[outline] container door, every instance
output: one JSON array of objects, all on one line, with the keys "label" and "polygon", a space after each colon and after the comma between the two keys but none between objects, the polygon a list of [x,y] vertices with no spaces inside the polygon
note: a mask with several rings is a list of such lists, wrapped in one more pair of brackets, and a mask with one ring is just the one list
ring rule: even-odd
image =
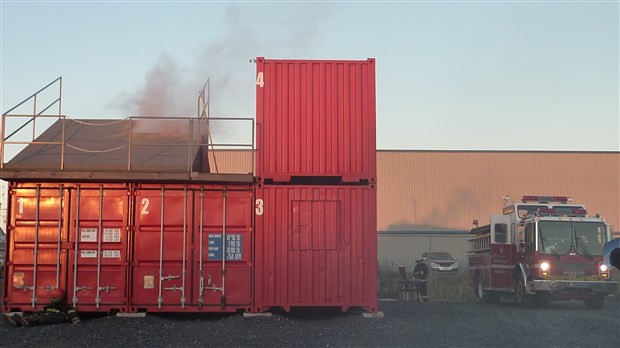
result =
[{"label": "container door", "polygon": [[55,187],[38,185],[13,187],[10,194],[11,198],[8,244],[9,251],[7,261],[7,282],[4,302],[5,311],[22,310],[27,310],[40,307],[49,303],[49,290],[59,288],[64,289],[66,278],[66,251],[63,246],[67,239],[66,226],[66,220],[62,218],[65,208],[66,191],[62,184]]},{"label": "container door", "polygon": [[331,260],[340,248],[339,243],[342,236],[341,211],[341,203],[336,200],[291,200],[290,205],[290,232],[289,249],[294,256],[291,261],[293,267],[299,270],[300,281],[294,285],[297,304],[313,304],[317,302],[321,305],[337,305],[339,299],[334,287],[327,283],[324,274],[329,267],[327,260]]},{"label": "container door", "polygon": [[79,310],[104,310],[117,309],[124,312],[127,308],[127,277],[128,259],[127,254],[128,232],[129,190],[121,186],[115,187],[111,185],[83,186],[79,185],[76,189],[72,190],[71,199],[72,222],[69,237],[72,247],[69,259],[70,266],[69,273],[69,293],[68,300]]},{"label": "container door", "polygon": [[206,190],[202,188],[196,194],[196,219],[198,247],[197,274],[197,289],[199,307],[206,306],[219,306],[250,307],[252,300],[251,287],[252,229],[252,209],[253,193],[249,190]]},{"label": "container door", "polygon": [[189,226],[192,200],[191,193],[186,187],[172,186],[136,189],[136,221],[134,243],[134,250],[132,284],[132,304],[134,311],[143,308],[149,309],[186,308],[190,301],[190,280],[188,276],[191,275],[190,248],[191,226]]}]

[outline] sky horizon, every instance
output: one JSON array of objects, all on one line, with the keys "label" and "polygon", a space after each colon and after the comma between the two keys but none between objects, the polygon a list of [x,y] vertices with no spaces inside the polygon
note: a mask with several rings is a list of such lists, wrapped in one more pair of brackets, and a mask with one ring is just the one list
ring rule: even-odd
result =
[{"label": "sky horizon", "polygon": [[248,61],[256,57],[302,59],[377,59],[377,148],[383,150],[548,151],[620,151],[620,19],[620,7],[617,1],[583,2],[548,1],[374,2],[294,2],[177,2],[1,1],[0,6],[0,109],[4,112],[59,76],[63,77],[62,113],[72,118],[123,118],[134,114],[195,115],[197,93],[208,77],[211,81],[211,115],[255,117],[255,65]]}]

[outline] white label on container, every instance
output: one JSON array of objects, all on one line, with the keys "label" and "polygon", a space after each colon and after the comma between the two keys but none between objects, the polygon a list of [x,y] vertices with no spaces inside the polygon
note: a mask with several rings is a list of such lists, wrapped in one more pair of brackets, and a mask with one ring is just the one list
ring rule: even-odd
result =
[{"label": "white label on container", "polygon": [[97,242],[97,229],[95,228],[82,228],[81,231],[81,242]]},{"label": "white label on container", "polygon": [[120,228],[105,228],[103,231],[103,242],[120,242],[120,237],[121,233],[120,232]]},{"label": "white label on container", "polygon": [[120,254],[120,250],[103,250],[103,258],[120,258],[121,252]]},{"label": "white label on container", "polygon": [[96,258],[97,256],[97,250],[81,250],[81,258]]}]

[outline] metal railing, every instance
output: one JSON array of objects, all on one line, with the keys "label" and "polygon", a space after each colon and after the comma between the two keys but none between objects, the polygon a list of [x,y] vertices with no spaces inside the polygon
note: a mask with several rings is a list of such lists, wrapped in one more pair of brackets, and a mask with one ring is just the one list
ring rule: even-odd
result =
[{"label": "metal railing", "polygon": [[[33,142],[36,137],[36,122],[37,118],[45,118],[54,117],[63,118],[61,109],[62,105],[62,76],[60,76],[33,94],[2,114],[0,141],[0,169],[4,169],[5,144],[21,145],[28,144],[31,142],[9,141],[8,140],[17,134],[28,125],[32,122],[32,136],[31,141]],[[58,85],[58,97],[52,101],[41,110],[38,110],[38,97],[43,93],[56,84]],[[29,120],[24,123],[7,135],[7,124],[6,120],[8,117],[21,118],[29,118]],[[31,101],[33,105],[33,114],[11,114],[14,110]],[[53,116],[43,114],[55,105],[58,105],[58,114]],[[55,141],[51,144],[57,144]]]},{"label": "metal railing", "polygon": [[[142,171],[133,163],[138,147],[186,147],[186,161],[184,170],[191,174],[198,147],[207,151],[207,162],[210,162],[208,156],[212,156],[215,170],[210,172],[220,173],[218,167],[214,152],[218,150],[229,149],[245,150],[253,153],[255,148],[255,125],[254,118],[208,117],[208,100],[204,89],[199,95],[199,117],[165,117],[133,116],[125,119],[93,121],[73,119],[61,114],[62,78],[60,77],[55,80],[3,114],[0,142],[0,169],[6,169],[5,153],[7,145],[55,145],[60,147],[60,158],[58,164],[54,169],[64,170],[66,166],[66,155],[69,149],[72,153],[101,153],[119,151],[126,148],[127,162],[123,169],[130,171]],[[108,126],[123,122],[127,123],[128,127],[123,130],[126,134],[116,134],[117,143],[113,146],[108,148],[88,148],[83,144],[72,143],[66,136],[66,130],[72,122],[78,123],[83,127],[99,127]],[[229,142],[223,141],[215,142],[211,126],[220,122],[239,122],[251,132],[246,136],[251,140],[235,141]],[[40,118],[54,118],[61,122],[57,138],[43,140],[37,138],[42,134],[37,134],[36,121]],[[175,142],[149,141],[141,141],[140,133],[155,135],[159,132],[172,135],[164,122],[164,128],[160,129],[151,126],[162,121],[175,125],[177,129]],[[58,97],[40,111],[37,110],[37,97],[57,82],[59,86]],[[34,107],[33,114],[10,114],[14,110],[28,102],[32,100]],[[18,122],[14,129],[7,130],[8,119],[27,118],[23,125]],[[17,139],[23,129],[32,123],[32,131],[29,139]],[[58,115],[43,115],[45,111],[58,104]],[[255,173],[255,162],[253,154],[251,159],[251,169],[242,174]],[[180,172],[178,169],[169,170],[162,171]],[[103,136],[109,136],[104,132],[97,132]],[[139,128],[146,127],[147,131]]]}]

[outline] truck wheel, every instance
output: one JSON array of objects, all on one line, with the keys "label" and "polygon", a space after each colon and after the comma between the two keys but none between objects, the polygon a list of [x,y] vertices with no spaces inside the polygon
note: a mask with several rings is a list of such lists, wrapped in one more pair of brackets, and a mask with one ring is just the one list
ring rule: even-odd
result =
[{"label": "truck wheel", "polygon": [[474,292],[476,299],[478,302],[487,303],[496,303],[499,297],[494,293],[486,291],[483,290],[482,280],[479,274],[475,277],[474,286]]},{"label": "truck wheel", "polygon": [[528,294],[527,295],[525,284],[521,276],[519,275],[516,281],[514,291],[516,304],[521,307],[531,307],[532,301],[532,300]]},{"label": "truck wheel", "polygon": [[605,297],[604,295],[595,295],[590,298],[585,300],[584,299],[584,303],[587,309],[601,309],[603,305]]},{"label": "truck wheel", "polygon": [[478,302],[482,302],[482,300],[484,296],[482,285],[482,282],[479,275],[476,275],[474,282],[474,293],[475,297]]}]

